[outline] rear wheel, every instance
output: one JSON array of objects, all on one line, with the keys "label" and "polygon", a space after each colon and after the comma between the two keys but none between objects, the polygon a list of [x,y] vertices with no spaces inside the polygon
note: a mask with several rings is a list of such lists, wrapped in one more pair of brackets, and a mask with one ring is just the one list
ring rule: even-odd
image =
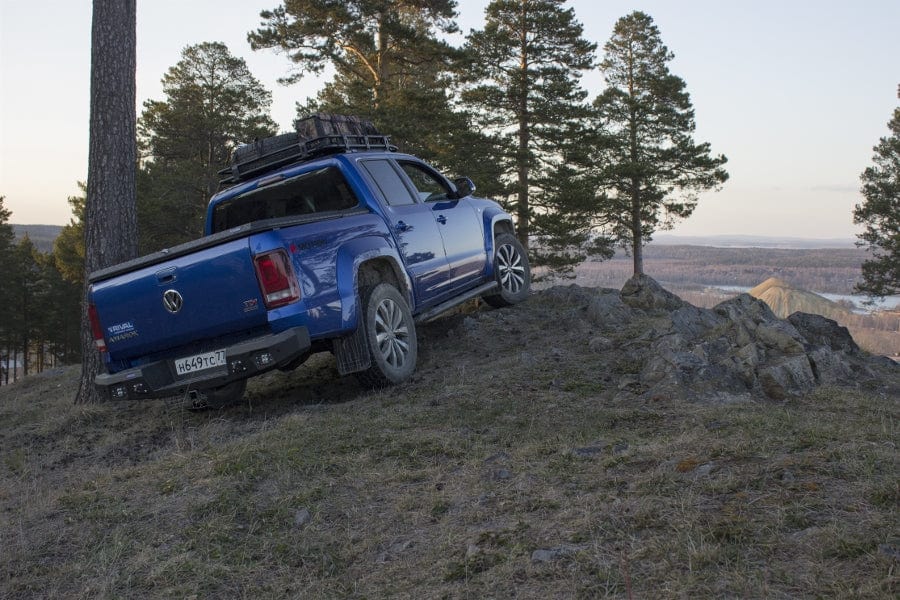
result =
[{"label": "rear wheel", "polygon": [[495,294],[484,296],[484,300],[492,306],[500,308],[519,303],[528,297],[530,290],[530,267],[525,249],[515,236],[508,233],[499,233],[495,239],[494,272],[496,280],[499,286],[499,291]]},{"label": "rear wheel", "polygon": [[370,387],[383,387],[399,383],[409,378],[415,370],[417,359],[417,340],[415,326],[411,312],[406,301],[397,289],[392,284],[382,283],[362,292],[362,312],[359,327],[365,327],[367,344],[371,363],[369,368],[356,374],[362,385]]}]

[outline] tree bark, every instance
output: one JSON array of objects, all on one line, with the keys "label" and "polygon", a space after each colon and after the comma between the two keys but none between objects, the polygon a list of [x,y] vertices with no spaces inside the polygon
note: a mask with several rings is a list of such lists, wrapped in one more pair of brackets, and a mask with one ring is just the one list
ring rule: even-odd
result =
[{"label": "tree bark", "polygon": [[76,403],[92,403],[100,400],[93,383],[101,367],[101,360],[95,347],[88,316],[89,274],[94,271],[135,257],[137,253],[137,228],[135,203],[136,137],[136,0],[93,0],[90,103],[90,132],[87,193],[85,216],[85,272],[81,321],[82,373]]},{"label": "tree bark", "polygon": [[[641,203],[640,191],[642,182],[639,178],[633,177],[631,183],[631,225],[633,266],[634,276],[643,275]],[[632,168],[636,167],[640,158],[637,140],[637,132],[638,126],[636,109],[634,104],[636,96],[634,66],[635,58],[630,47],[628,61],[628,80],[630,104],[629,124],[630,158]]]},{"label": "tree bark", "polygon": [[633,275],[643,275],[642,235],[640,195],[638,189],[632,191],[632,201],[631,218],[633,269]]},{"label": "tree bark", "polygon": [[529,246],[529,237],[530,233],[529,222],[529,185],[528,145],[530,140],[529,124],[526,113],[520,119],[518,136],[519,140],[517,155],[518,166],[517,170],[518,186],[516,211],[517,215],[516,233],[519,240],[526,250]]},{"label": "tree bark", "polygon": [[520,49],[519,64],[520,86],[517,102],[518,136],[517,159],[517,202],[516,207],[517,217],[516,230],[517,238],[525,249],[529,249],[530,221],[529,198],[530,176],[529,162],[530,126],[528,96],[529,84],[528,73],[529,65],[528,40],[528,32],[524,24],[526,20],[526,8],[523,2],[521,9],[523,26],[519,34]]}]

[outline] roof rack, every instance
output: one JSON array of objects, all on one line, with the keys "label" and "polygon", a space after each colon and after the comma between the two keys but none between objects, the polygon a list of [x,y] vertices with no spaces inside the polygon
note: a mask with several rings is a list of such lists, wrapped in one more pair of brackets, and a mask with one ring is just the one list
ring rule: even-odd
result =
[{"label": "roof rack", "polygon": [[[398,148],[390,143],[390,136],[380,135],[371,123],[357,118],[319,113],[296,122],[297,131],[270,137],[239,146],[233,153],[230,166],[218,172],[223,177],[219,183],[223,185],[234,184],[290,164],[301,162],[320,156],[344,152],[381,150],[394,152]],[[306,138],[303,133],[316,135]]]}]

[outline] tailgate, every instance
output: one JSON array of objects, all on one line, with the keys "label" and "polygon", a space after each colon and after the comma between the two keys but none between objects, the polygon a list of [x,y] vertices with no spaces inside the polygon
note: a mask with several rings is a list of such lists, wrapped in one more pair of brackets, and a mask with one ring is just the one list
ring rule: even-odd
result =
[{"label": "tailgate", "polygon": [[96,306],[111,360],[127,360],[265,325],[267,318],[249,248],[249,239],[244,237],[155,264],[93,284],[92,299]]}]

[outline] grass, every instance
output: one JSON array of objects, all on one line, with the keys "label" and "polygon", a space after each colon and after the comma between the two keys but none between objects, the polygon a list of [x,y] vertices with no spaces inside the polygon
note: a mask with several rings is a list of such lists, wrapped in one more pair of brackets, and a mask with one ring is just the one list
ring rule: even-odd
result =
[{"label": "grass", "polygon": [[[459,336],[456,344],[434,343],[460,331],[456,321],[426,328],[422,365],[412,382],[382,392],[366,392],[350,380],[335,380],[331,357],[318,356],[292,374],[267,376],[251,383],[246,404],[222,411],[192,414],[162,402],[72,407],[76,370],[40,376],[0,389],[0,597],[59,597],[550,598],[647,597],[894,598],[900,591],[897,560],[878,548],[900,546],[897,434],[899,399],[845,388],[827,388],[801,399],[710,405],[675,399],[637,400],[604,381],[586,351],[551,343],[533,353],[540,359],[523,370],[522,348],[486,346],[480,332]],[[478,319],[501,326],[515,311],[498,311]],[[534,560],[536,550],[550,550],[550,560]]]}]

